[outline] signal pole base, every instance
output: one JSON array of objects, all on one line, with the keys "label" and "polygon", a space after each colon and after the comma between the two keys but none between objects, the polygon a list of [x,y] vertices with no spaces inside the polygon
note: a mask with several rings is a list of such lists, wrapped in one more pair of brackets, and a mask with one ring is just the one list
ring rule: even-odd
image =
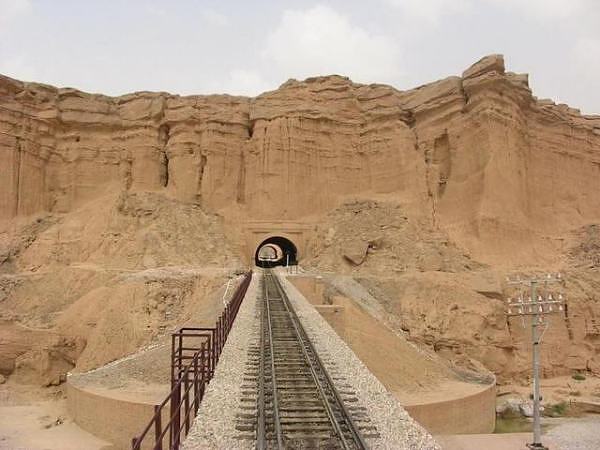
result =
[{"label": "signal pole base", "polygon": [[525,445],[531,450],[549,450],[548,447],[547,447],[540,443],[533,443]]}]

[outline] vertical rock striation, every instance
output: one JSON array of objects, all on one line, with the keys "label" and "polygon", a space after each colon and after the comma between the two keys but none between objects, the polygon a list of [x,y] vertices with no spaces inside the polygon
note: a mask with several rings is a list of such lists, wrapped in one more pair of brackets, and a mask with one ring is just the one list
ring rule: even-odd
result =
[{"label": "vertical rock striation", "polygon": [[490,262],[513,262],[527,256],[520,250],[527,243],[530,258],[541,258],[558,247],[561,233],[600,219],[600,117],[582,116],[577,110],[533,97],[526,76],[506,72],[501,55],[491,55],[474,64],[462,74],[406,91],[383,85],[361,85],[339,76],[316,77],[301,81],[289,80],[278,89],[253,98],[218,95],[182,97],[165,93],[140,92],[119,97],[107,97],[0,77],[0,214],[4,219],[44,211],[69,211],[112,187],[137,191],[163,190],[175,198],[220,213],[234,223],[242,220],[298,220],[320,216],[351,196],[390,195],[405,204],[407,209],[430,220],[480,259]]}]

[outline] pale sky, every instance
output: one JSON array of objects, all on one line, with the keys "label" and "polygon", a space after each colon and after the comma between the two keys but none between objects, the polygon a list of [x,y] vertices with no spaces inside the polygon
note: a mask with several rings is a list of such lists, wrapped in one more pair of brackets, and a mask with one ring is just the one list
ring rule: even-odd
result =
[{"label": "pale sky", "polygon": [[450,75],[459,75],[468,66],[486,54],[503,53],[508,71],[530,73],[530,86],[538,97],[566,103],[587,113],[600,114],[600,0],[342,0],[320,1],[105,0],[0,0],[0,73],[16,78],[114,95],[143,90],[164,91],[181,94],[225,93],[253,95],[276,88],[288,79],[336,73],[361,83],[386,82],[403,91]]}]

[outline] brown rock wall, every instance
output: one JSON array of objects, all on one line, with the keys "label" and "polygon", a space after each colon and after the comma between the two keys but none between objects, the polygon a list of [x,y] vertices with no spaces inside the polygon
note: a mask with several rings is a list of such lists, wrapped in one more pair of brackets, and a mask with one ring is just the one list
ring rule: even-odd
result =
[{"label": "brown rock wall", "polygon": [[[164,267],[232,266],[240,254],[254,255],[255,247],[274,231],[295,241],[302,261],[321,269],[395,281],[388,288],[389,311],[414,338],[451,358],[477,359],[507,379],[523,375],[528,367],[526,348],[513,346],[525,336],[507,328],[500,291],[474,288],[465,279],[488,263],[498,274],[526,268],[563,269],[570,248],[582,255],[572,276],[570,321],[548,337],[557,350],[543,362],[546,375],[587,367],[598,374],[596,273],[586,271],[598,261],[593,224],[600,222],[600,117],[583,116],[575,109],[533,97],[526,76],[505,71],[503,57],[494,54],[478,62],[461,74],[403,92],[386,85],[360,85],[340,76],[315,77],[302,81],[289,80],[278,89],[253,98],[218,95],[183,97],[166,93],[139,92],[115,98],[0,77],[0,253],[2,317],[36,328],[72,327],[92,291],[99,309],[113,293],[114,283],[103,278],[114,271],[151,270]],[[96,361],[85,361],[89,367],[132,350],[147,338],[124,325],[118,337],[132,345]],[[135,305],[134,296],[147,297],[147,292],[123,289],[122,298]],[[69,317],[67,308],[85,298]],[[125,322],[139,315],[131,311],[123,315]],[[100,339],[88,339],[91,353]],[[35,221],[30,216],[39,214],[48,218]],[[86,273],[104,274],[98,280]],[[31,368],[26,357],[22,369]],[[35,352],[32,361],[44,359]],[[569,243],[573,231],[579,238]],[[78,333],[89,338],[91,330]],[[106,323],[117,321],[109,314]]]},{"label": "brown rock wall", "polygon": [[[351,196],[390,194],[405,204],[407,209],[447,231],[452,239],[486,262],[512,264],[521,261],[547,260],[560,246],[560,233],[600,219],[599,173],[600,169],[600,117],[581,116],[577,110],[533,97],[527,83],[527,76],[505,72],[503,57],[492,54],[473,65],[459,77],[451,77],[404,92],[385,85],[358,85],[341,76],[330,76],[288,81],[277,90],[252,98],[221,95],[180,97],[164,93],[139,92],[115,98],[0,78],[0,151],[1,165],[0,213],[4,218],[46,211],[68,211],[102,194],[110,184],[126,190],[162,190],[179,200],[196,203],[223,215],[235,224],[242,220],[302,220],[320,216]],[[535,251],[522,252],[524,246],[533,244]]]}]

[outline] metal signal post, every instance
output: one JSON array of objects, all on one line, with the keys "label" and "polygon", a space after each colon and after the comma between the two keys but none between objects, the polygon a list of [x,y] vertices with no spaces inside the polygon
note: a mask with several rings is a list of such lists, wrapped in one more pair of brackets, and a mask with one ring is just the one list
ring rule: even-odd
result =
[{"label": "metal signal post", "polygon": [[539,347],[543,333],[539,334],[539,326],[545,324],[547,329],[548,324],[547,315],[556,314],[564,315],[565,303],[563,295],[559,293],[552,293],[548,285],[559,283],[563,285],[564,281],[560,274],[549,274],[545,277],[525,279],[508,280],[509,285],[524,287],[529,293],[524,293],[522,289],[515,298],[509,297],[507,301],[507,313],[508,318],[515,316],[530,317],[532,332],[533,390],[533,443],[526,445],[533,450],[548,450],[541,442],[540,403],[540,383],[539,379],[540,351]]}]

